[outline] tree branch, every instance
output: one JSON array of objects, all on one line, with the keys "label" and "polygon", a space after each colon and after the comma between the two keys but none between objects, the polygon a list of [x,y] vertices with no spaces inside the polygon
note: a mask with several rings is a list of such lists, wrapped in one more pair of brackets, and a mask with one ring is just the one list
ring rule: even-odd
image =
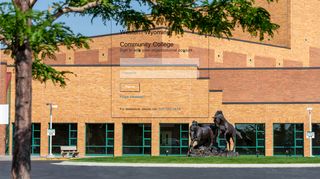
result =
[{"label": "tree branch", "polygon": [[30,0],[30,6],[29,4],[30,8],[34,8],[33,7],[36,3],[38,0]]},{"label": "tree branch", "polygon": [[65,7],[61,9],[58,9],[56,13],[54,14],[53,15],[53,20],[55,20],[59,18],[61,16],[70,12],[76,12],[80,13],[83,12],[88,9],[96,7],[101,4],[101,0],[96,0],[96,1],[88,3],[82,6],[78,7]]}]

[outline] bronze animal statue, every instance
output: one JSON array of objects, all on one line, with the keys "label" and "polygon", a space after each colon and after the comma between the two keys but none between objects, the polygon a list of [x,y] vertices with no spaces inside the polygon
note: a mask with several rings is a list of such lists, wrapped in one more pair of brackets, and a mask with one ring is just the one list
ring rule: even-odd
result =
[{"label": "bronze animal statue", "polygon": [[199,126],[199,124],[195,121],[193,121],[191,126],[190,127],[190,133],[189,131],[191,141],[190,148],[190,150],[194,148],[199,148],[197,147],[205,146],[211,148],[214,144],[216,141],[218,134],[218,128],[215,129],[210,127],[211,126]]},{"label": "bronze animal statue", "polygon": [[[229,151],[233,151],[234,153],[235,139],[237,134],[242,140],[242,138],[241,133],[236,130],[233,125],[228,122],[225,118],[222,111],[218,110],[215,114],[213,118],[213,121],[216,126],[220,129],[220,134],[223,134],[225,139],[226,139],[227,145],[227,150]],[[231,138],[233,143],[232,150],[231,148]]]}]

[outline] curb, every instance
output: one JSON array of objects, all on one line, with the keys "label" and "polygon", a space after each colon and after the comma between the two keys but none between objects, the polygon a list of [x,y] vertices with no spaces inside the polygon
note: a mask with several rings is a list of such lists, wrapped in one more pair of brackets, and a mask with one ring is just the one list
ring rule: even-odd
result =
[{"label": "curb", "polygon": [[85,162],[78,162],[62,161],[64,162],[57,163],[53,163],[54,165],[75,166],[90,166],[111,167],[147,167],[166,168],[320,168],[320,164],[171,164],[165,163],[161,164],[157,163],[107,163]]}]

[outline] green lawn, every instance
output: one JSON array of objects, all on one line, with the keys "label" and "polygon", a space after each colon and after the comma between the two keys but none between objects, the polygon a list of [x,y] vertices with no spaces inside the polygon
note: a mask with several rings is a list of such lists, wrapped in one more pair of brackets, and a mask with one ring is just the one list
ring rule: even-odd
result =
[{"label": "green lawn", "polygon": [[218,163],[227,164],[260,164],[277,163],[281,164],[290,163],[320,163],[320,157],[307,158],[301,157],[265,157],[247,156],[243,156],[231,158],[221,157],[206,157],[200,158],[190,157],[180,156],[182,157],[170,156],[153,156],[155,157],[147,156],[129,156],[125,157],[95,157],[75,159],[70,160],[76,162],[106,162],[110,163],[114,162],[115,163],[187,163],[192,164],[196,163],[209,164],[220,164]]}]

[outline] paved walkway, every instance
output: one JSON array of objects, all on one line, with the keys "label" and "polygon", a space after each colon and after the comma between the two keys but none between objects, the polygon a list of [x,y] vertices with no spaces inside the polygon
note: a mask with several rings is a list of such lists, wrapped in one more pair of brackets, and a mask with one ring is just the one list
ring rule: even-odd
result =
[{"label": "paved walkway", "polygon": [[76,166],[85,166],[116,167],[147,167],[166,168],[320,168],[320,164],[174,164],[146,163],[118,163],[86,162],[82,162],[62,161],[64,162],[54,163],[55,165]]},{"label": "paved walkway", "polygon": [[[31,173],[32,179],[99,179],[143,179],[147,178],[156,179],[193,179],[197,178],[220,179],[307,179],[315,179],[320,177],[320,168],[246,168],[183,168],[175,167],[177,168],[151,167],[152,168],[144,167],[114,167],[93,166],[95,167],[87,166],[77,166],[53,165],[53,163],[60,163],[60,161],[32,161],[32,169]],[[10,178],[11,161],[0,161],[0,179]],[[113,162],[112,165],[116,165]],[[167,166],[171,165],[165,164]]]}]

